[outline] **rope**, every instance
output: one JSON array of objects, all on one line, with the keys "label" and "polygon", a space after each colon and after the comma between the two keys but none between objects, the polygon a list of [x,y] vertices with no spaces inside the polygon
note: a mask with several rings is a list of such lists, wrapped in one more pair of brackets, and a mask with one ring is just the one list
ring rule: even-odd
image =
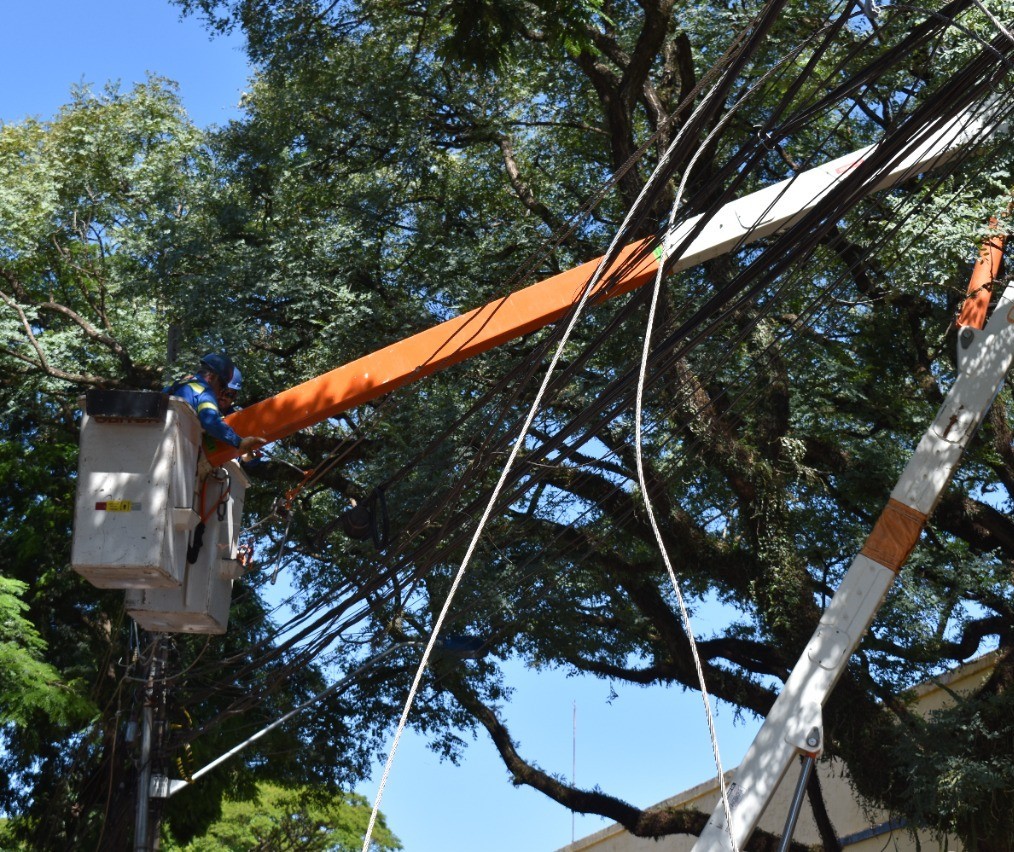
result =
[{"label": "rope", "polygon": [[1014,36],[993,14],[985,5],[981,0],[974,0],[975,4],[983,13],[1000,33],[1009,41],[1014,45]]},{"label": "rope", "polygon": [[[708,690],[701,660],[688,609],[659,527],[647,484],[643,459],[643,398],[647,375],[651,340],[666,263],[659,264],[654,280],[647,318],[635,395],[635,458],[638,481],[650,525],[676,597],[684,630],[688,640],[698,680],[715,763],[726,825],[733,851],[738,852],[738,845],[732,831],[732,815]],[[676,227],[679,209],[689,177],[702,153],[741,107],[777,69],[778,64],[764,75],[729,109],[693,155],[684,172],[670,211],[664,248],[668,248],[669,237]],[[794,53],[781,61],[788,61]]]},{"label": "rope", "polygon": [[[413,680],[406,703],[395,734],[370,817],[362,852],[368,852],[379,809],[395,755],[424,672],[442,626],[478,542],[539,409],[543,397],[558,363],[591,293],[618,247],[621,229],[611,243],[608,251],[587,284],[559,342],[506,463],[496,484],[451,585],[447,597],[435,623]],[[638,201],[644,196],[650,182],[641,191]]]},{"label": "rope", "polygon": [[[231,489],[231,476],[222,468],[217,468],[202,482],[200,497],[201,508],[200,523],[205,524],[214,512],[218,512],[218,520],[223,518],[221,511],[228,499]],[[210,507],[205,510],[208,479],[213,479],[219,486],[219,494]]]}]

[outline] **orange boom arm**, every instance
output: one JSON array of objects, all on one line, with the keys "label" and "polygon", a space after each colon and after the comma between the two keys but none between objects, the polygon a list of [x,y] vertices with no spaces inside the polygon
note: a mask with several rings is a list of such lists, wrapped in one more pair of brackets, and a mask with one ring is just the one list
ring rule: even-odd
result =
[{"label": "orange boom arm", "polygon": [[[225,420],[241,435],[259,435],[273,442],[318,422],[389,393],[395,389],[554,322],[576,304],[602,258],[598,258],[558,274],[381,349],[232,414]],[[651,240],[641,240],[624,248],[607,274],[601,277],[591,298],[609,298],[635,289],[653,278],[659,262],[651,251]],[[221,445],[208,458],[215,465],[238,455],[234,448]]]}]

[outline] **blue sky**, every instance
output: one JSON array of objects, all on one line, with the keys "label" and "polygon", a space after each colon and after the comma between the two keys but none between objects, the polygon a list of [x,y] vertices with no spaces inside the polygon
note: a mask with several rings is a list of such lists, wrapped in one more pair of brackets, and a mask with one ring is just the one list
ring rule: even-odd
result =
[{"label": "blue sky", "polygon": [[[94,3],[40,0],[4,3],[4,50],[0,52],[0,120],[10,124],[31,115],[46,120],[68,101],[71,87],[85,82],[100,90],[107,82],[118,80],[124,90],[152,73],[176,80],[191,118],[199,125],[221,124],[240,115],[238,104],[249,73],[239,37],[211,37],[197,20],[180,21],[177,9],[164,0],[100,0]],[[515,665],[508,676],[518,688],[504,715],[523,756],[569,779],[574,768],[574,718],[576,705],[576,779],[579,786],[597,787],[644,807],[713,776],[711,750],[699,695],[663,689],[625,686],[584,678],[568,678],[558,672],[532,672]],[[485,734],[471,744],[460,767],[440,762],[417,736],[407,735],[400,748],[381,807],[408,852],[504,852],[552,850],[571,842],[572,815],[537,792],[510,786],[505,769]],[[743,756],[757,724],[735,724],[732,709],[719,707],[716,719],[725,767],[733,766]],[[697,635],[710,634],[724,614],[709,606],[695,623]],[[607,825],[600,817],[577,817],[574,831],[579,838]],[[365,783],[359,790],[372,802],[377,787]]]},{"label": "blue sky", "polygon": [[3,2],[4,49],[0,52],[0,119],[10,123],[30,115],[47,119],[68,100],[71,86],[85,82],[100,90],[107,82],[119,82],[124,90],[144,80],[148,71],[176,80],[192,119],[199,125],[222,124],[239,115],[238,103],[248,75],[240,37],[212,37],[196,19],[180,20],[178,9],[164,0],[99,0],[90,4],[65,0],[35,0],[35,2]]}]

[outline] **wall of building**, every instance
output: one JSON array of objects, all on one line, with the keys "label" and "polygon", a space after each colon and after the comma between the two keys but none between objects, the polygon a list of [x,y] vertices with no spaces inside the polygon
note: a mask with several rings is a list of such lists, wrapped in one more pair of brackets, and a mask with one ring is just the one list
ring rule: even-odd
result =
[{"label": "wall of building", "polygon": [[[830,818],[846,852],[963,852],[961,845],[951,838],[936,836],[926,831],[912,832],[909,828],[892,821],[889,814],[879,809],[866,807],[856,798],[843,766],[835,760],[819,761],[817,769]],[[916,711],[927,714],[953,703],[953,696],[979,689],[993,669],[993,655],[986,655],[913,690],[909,696]],[[617,823],[564,847],[558,852],[690,852],[697,838],[690,836],[672,836],[658,840],[633,837]],[[789,771],[760,821],[760,828],[778,835],[782,833],[799,772]],[[659,803],[655,807],[689,808],[711,813],[719,799],[718,779],[705,782]],[[801,844],[818,844],[820,839],[808,801],[801,813],[794,837]],[[735,776],[735,769],[727,772],[727,783]]]}]

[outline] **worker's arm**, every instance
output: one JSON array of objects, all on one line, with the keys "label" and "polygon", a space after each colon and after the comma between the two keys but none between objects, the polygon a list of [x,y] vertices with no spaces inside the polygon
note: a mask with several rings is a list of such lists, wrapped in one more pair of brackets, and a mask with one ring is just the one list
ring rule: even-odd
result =
[{"label": "worker's arm", "polygon": [[195,409],[202,427],[206,434],[239,450],[240,455],[257,449],[266,443],[265,438],[254,436],[242,437],[225,422],[223,418],[214,394],[209,388],[199,394],[196,400]]}]

